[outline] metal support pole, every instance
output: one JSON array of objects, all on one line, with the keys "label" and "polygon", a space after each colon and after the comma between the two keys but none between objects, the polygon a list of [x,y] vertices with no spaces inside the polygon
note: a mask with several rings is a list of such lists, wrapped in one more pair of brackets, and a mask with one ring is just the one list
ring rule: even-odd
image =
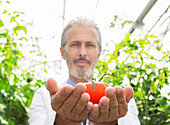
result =
[{"label": "metal support pole", "polygon": [[134,23],[132,27],[130,29],[128,33],[133,33],[134,30],[138,27],[140,27],[144,25],[143,22],[143,20],[148,13],[157,1],[158,0],[150,0],[143,10],[142,12]]}]

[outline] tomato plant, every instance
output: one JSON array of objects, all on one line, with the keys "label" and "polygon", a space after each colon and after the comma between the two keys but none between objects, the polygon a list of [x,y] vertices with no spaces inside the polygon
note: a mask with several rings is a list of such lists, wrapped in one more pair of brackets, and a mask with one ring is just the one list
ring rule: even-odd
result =
[{"label": "tomato plant", "polygon": [[[142,38],[136,39],[132,39],[134,35],[127,34],[125,38],[122,42],[116,44],[112,52],[107,54],[103,60],[99,60],[96,68],[98,71],[96,75],[99,77],[103,74],[107,73],[112,74],[112,81],[108,81],[110,86],[116,86],[118,85],[124,87],[129,85],[133,88],[134,92],[134,98],[136,102],[138,108],[139,114],[139,119],[142,125],[170,125],[170,103],[169,105],[170,97],[169,98],[170,92],[168,88],[170,85],[170,54],[169,50],[161,49],[163,42],[159,40],[156,36],[148,34]],[[107,80],[102,81],[107,83]]]}]

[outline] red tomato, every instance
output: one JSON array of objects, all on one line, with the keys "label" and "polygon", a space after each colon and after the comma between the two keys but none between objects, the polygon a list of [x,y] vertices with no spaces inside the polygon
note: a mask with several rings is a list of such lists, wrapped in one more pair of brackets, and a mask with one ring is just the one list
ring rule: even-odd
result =
[{"label": "red tomato", "polygon": [[90,102],[92,102],[94,104],[99,104],[99,102],[101,98],[101,97],[105,96],[105,91],[106,87],[107,87],[109,86],[105,83],[95,83],[95,89],[94,86],[93,82],[91,83],[87,83],[85,84],[86,86],[87,87],[85,92],[87,92],[90,96]]}]

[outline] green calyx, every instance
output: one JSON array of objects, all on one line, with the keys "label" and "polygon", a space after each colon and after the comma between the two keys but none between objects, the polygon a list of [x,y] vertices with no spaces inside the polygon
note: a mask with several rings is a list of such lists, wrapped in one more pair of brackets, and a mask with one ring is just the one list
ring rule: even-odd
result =
[{"label": "green calyx", "polygon": [[[77,70],[77,71],[81,77],[85,82],[89,82],[89,79],[88,81],[89,78],[87,73],[87,79],[84,78],[81,73]],[[95,90],[95,83],[92,79],[92,82],[94,86],[94,92]]]},{"label": "green calyx", "polygon": [[[85,82],[89,82],[89,78],[87,73],[87,79],[84,78],[81,73],[77,70],[77,71],[81,77]],[[107,78],[108,78],[112,81],[113,80],[109,77],[105,77],[106,75],[110,75],[111,77],[111,74],[105,74],[99,79],[99,83],[102,79]],[[94,92],[95,90],[95,81],[92,80],[92,82],[94,86]]]}]

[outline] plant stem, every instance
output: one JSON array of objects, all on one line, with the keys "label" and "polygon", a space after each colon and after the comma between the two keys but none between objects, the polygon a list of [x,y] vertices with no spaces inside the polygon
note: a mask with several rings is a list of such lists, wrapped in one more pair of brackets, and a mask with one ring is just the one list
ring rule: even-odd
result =
[{"label": "plant stem", "polygon": [[112,79],[108,77],[103,77],[107,75],[111,75],[112,76],[111,74],[105,74],[99,79],[99,83],[103,78],[108,78],[112,80]]},{"label": "plant stem", "polygon": [[78,70],[77,71],[81,77],[85,82],[89,82],[87,78],[87,81]]},{"label": "plant stem", "polygon": [[93,80],[92,82],[94,86],[94,92],[95,90],[95,82]]}]

